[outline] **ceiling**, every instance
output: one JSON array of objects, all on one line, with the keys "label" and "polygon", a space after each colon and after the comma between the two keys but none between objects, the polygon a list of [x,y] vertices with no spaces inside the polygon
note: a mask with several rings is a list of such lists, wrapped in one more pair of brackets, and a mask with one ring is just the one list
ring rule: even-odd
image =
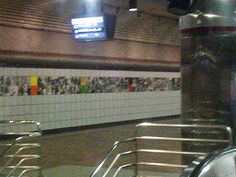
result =
[{"label": "ceiling", "polygon": [[[110,12],[117,15],[115,34],[116,39],[155,43],[162,43],[174,45],[179,45],[178,30],[178,17],[170,14],[166,11],[166,1],[162,0],[139,0],[138,3],[139,15],[128,11],[128,4],[129,0],[103,0],[104,12]],[[70,21],[72,16],[84,14],[84,9],[91,10],[94,4],[98,6],[101,5],[101,0],[9,0],[0,0],[0,25],[23,28],[27,29],[42,30],[71,34],[72,30]],[[86,8],[83,7],[86,3]],[[159,18],[155,17],[162,16]]]},{"label": "ceiling", "polygon": [[[74,14],[82,14],[83,12],[83,8],[85,4],[87,1],[91,2],[91,1],[95,3],[96,1],[100,2],[102,1],[104,5],[103,6],[105,10],[116,10],[116,14],[118,9],[119,10],[127,10],[128,6],[129,0],[38,0],[37,3],[43,3],[41,4],[45,7],[43,8],[49,8],[50,10],[54,10],[65,14],[70,16]],[[140,13],[143,13],[156,16],[161,16],[178,19],[178,17],[168,13],[166,10],[167,2],[166,0],[138,0],[138,9]]]}]

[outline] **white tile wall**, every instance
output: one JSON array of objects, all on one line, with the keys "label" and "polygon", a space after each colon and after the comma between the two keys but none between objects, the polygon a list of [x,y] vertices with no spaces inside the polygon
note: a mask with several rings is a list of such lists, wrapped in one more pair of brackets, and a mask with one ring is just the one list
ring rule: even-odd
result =
[{"label": "white tile wall", "polygon": [[[180,91],[162,91],[160,92],[144,92],[122,93],[110,93],[88,94],[65,95],[47,96],[22,96],[0,97],[0,120],[19,120],[23,119],[41,121],[43,130],[70,127],[99,124],[110,122],[115,122],[131,120],[176,115],[180,114]],[[23,76],[34,75],[43,76],[41,75],[49,76],[53,75],[62,76],[70,75],[77,76],[98,76],[109,77],[116,76],[125,77],[129,74],[129,77],[180,77],[179,73],[142,72],[120,71],[109,71],[79,70],[46,69],[12,68],[1,68],[0,75],[16,75]]]}]

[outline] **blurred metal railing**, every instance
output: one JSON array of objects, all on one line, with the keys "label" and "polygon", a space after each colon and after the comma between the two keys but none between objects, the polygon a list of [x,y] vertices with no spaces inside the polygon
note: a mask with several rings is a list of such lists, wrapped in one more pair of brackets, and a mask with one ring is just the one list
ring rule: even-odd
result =
[{"label": "blurred metal railing", "polygon": [[34,172],[34,176],[42,177],[41,171],[41,167],[39,166],[41,153],[40,145],[38,136],[41,136],[41,130],[40,123],[35,121],[0,121],[0,128],[2,129],[0,133],[0,177],[23,177],[30,172]]},{"label": "blurred metal railing", "polygon": [[[125,140],[115,142],[113,146],[110,149],[101,162],[89,177],[94,177],[98,176],[101,177],[105,177],[109,175],[113,177],[118,176],[121,171],[126,168],[135,166],[134,172],[134,176],[138,176],[138,166],[147,166],[162,167],[182,169],[186,168],[189,164],[182,164],[182,162],[179,164],[167,163],[163,163],[159,158],[157,161],[153,162],[148,161],[148,159],[143,160],[139,161],[138,154],[143,153],[171,155],[193,156],[196,158],[198,157],[203,158],[210,152],[206,152],[202,148],[201,151],[191,152],[191,151],[173,150],[163,149],[159,148],[155,149],[145,149],[137,147],[137,142],[141,140],[150,141],[160,141],[181,142],[179,143],[188,142],[209,143],[224,144],[226,148],[231,146],[233,142],[232,136],[232,132],[231,128],[223,125],[214,125],[178,124],[163,124],[147,123],[144,123],[136,125],[136,137],[132,138],[124,139]],[[164,128],[168,129],[173,130],[173,128],[177,128],[181,131],[184,129],[206,129],[209,131],[220,130],[223,134],[227,134],[227,137],[219,138],[194,138],[177,137],[157,136],[138,136],[139,129],[142,128],[148,129],[152,127],[153,128]],[[108,166],[105,171],[102,171],[102,168],[105,167],[106,162],[111,158],[117,148],[118,149],[121,144],[131,143],[129,142],[134,142],[135,146],[134,150],[130,150],[119,153],[113,158],[111,162]],[[131,155],[132,154],[136,155],[134,162],[128,162],[119,166],[114,168],[118,160],[125,156]],[[111,169],[115,169],[115,171],[111,172]]]}]

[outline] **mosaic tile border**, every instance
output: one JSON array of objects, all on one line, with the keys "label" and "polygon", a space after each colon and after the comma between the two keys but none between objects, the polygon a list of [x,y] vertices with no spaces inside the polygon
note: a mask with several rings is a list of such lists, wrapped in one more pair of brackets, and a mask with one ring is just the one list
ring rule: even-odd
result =
[{"label": "mosaic tile border", "polygon": [[77,77],[55,76],[0,76],[0,96],[8,96],[47,95],[66,95],[70,94],[103,93],[109,93],[132,92],[140,92],[163,91],[173,91],[180,90],[180,78],[154,78],[146,77],[148,78],[140,77],[141,78],[135,77],[81,77],[83,76]]}]

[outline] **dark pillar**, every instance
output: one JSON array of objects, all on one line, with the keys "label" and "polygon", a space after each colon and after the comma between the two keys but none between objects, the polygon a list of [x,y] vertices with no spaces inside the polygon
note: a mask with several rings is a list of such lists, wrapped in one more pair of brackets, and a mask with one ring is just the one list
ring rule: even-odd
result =
[{"label": "dark pillar", "polygon": [[[231,127],[235,133],[236,127],[236,121],[235,117],[236,113],[236,25],[234,9],[234,0],[202,0],[196,2],[193,12],[185,16],[180,18],[180,24],[182,35],[181,74],[182,72],[182,119],[183,123],[219,124],[223,124]],[[183,131],[183,137],[214,138],[219,138],[219,136],[226,136],[217,131],[213,131],[209,132],[208,130],[202,131],[196,129],[192,130]],[[214,144],[207,145],[199,143],[187,143],[183,145],[184,150],[198,151],[202,149],[210,151],[219,148]],[[234,134],[234,144],[236,144],[236,137]],[[185,160],[189,163],[190,159]]]}]

